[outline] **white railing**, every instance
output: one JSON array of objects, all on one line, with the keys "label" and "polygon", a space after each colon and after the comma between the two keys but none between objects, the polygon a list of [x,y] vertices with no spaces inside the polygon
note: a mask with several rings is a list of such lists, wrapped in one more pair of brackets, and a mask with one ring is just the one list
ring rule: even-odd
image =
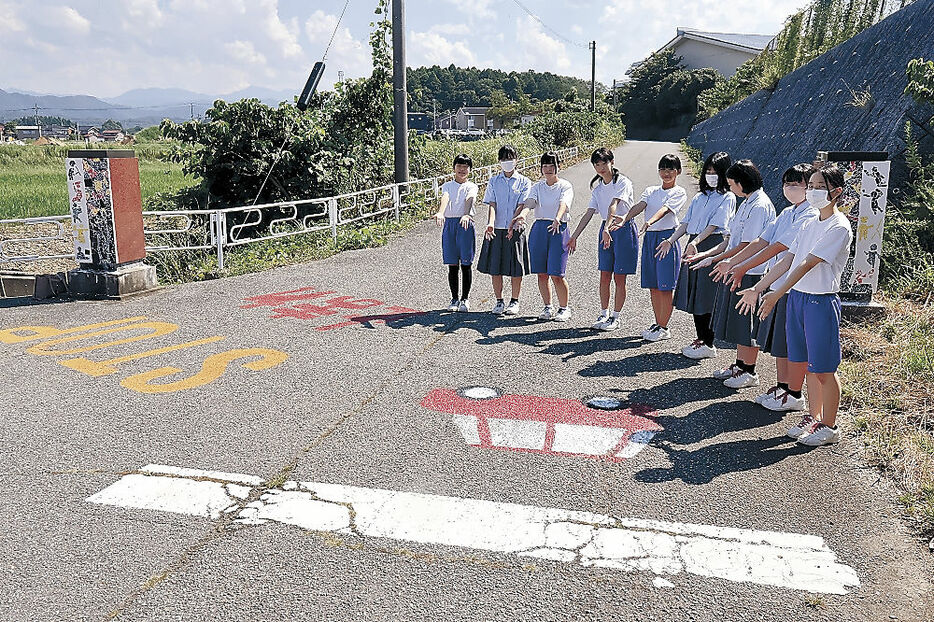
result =
[{"label": "white railing", "polygon": [[[441,186],[453,178],[453,173],[436,177],[383,186],[331,197],[217,209],[154,211],[143,212],[144,230],[147,253],[182,251],[212,251],[216,254],[219,268],[224,269],[226,249],[254,243],[327,230],[335,240],[341,227],[369,219],[391,217],[398,220],[404,211],[439,199]],[[44,260],[74,258],[70,215],[40,218],[0,220],[0,263],[31,262]],[[482,188],[500,170],[498,164],[474,169],[470,178]],[[520,158],[516,166],[520,172],[537,174],[539,157]],[[580,152],[577,146],[557,151],[562,160],[572,159]],[[28,250],[25,255],[16,248]]]}]

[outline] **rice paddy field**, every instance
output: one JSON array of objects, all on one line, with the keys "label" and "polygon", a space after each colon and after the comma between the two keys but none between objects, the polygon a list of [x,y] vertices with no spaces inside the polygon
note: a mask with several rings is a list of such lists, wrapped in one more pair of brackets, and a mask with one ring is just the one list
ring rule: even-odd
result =
[{"label": "rice paddy field", "polygon": [[[71,145],[0,145],[0,219],[63,215],[68,213],[68,194],[65,177],[65,157],[68,150],[86,148],[82,142]],[[140,161],[140,179],[144,209],[148,199],[157,193],[174,192],[198,182],[184,175],[179,164],[163,159],[169,147],[164,143],[152,143],[125,147],[135,151]],[[126,148],[121,146],[111,146],[111,148]]]}]

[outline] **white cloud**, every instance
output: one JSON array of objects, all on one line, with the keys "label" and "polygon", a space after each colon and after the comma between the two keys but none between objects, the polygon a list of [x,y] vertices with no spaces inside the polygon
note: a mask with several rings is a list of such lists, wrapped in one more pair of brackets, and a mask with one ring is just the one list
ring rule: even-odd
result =
[{"label": "white cloud", "polygon": [[62,7],[55,7],[51,12],[53,17],[52,23],[58,25],[75,34],[87,35],[91,29],[91,22],[72,7],[60,6]]},{"label": "white cloud", "polygon": [[411,66],[428,65],[436,65],[446,66],[452,63],[456,65],[464,67],[477,64],[474,53],[464,41],[450,41],[437,33],[429,32],[409,32],[407,64]]},{"label": "white cloud", "polygon": [[224,48],[233,59],[251,64],[266,64],[266,59],[262,53],[257,52],[252,42],[238,40],[224,45]]},{"label": "white cloud", "polygon": [[302,54],[302,48],[298,41],[298,21],[293,19],[286,23],[280,19],[278,9],[278,0],[261,0],[259,5],[264,16],[262,23],[263,30],[270,39],[278,44],[282,55],[290,58]]},{"label": "white cloud", "polygon": [[440,23],[438,24],[434,24],[429,28],[429,32],[441,35],[458,36],[466,36],[470,34],[470,28],[467,24],[461,23]]},{"label": "white cloud", "polygon": [[516,19],[516,37],[519,42],[522,55],[519,59],[521,66],[516,68],[530,68],[540,71],[549,71],[555,73],[567,72],[572,66],[565,44],[543,32],[540,24],[530,17]]},{"label": "white cloud", "polygon": [[124,0],[128,15],[139,24],[151,28],[160,26],[164,18],[163,13],[159,7],[158,0]]},{"label": "white cloud", "polygon": [[343,72],[346,78],[361,77],[370,73],[372,69],[369,46],[362,41],[355,39],[347,28],[343,26],[336,30],[338,16],[327,14],[320,10],[316,10],[305,23],[305,33],[312,44],[309,48],[309,54],[314,61],[320,59],[333,33],[334,39],[328,52],[324,82],[335,82],[338,78],[338,71]]}]

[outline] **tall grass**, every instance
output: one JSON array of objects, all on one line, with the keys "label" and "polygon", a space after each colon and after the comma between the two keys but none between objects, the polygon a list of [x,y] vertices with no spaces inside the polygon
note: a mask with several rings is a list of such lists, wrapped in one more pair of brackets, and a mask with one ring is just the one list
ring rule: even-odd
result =
[{"label": "tall grass", "polygon": [[[65,158],[68,150],[85,147],[81,144],[60,146],[0,145],[0,219],[61,215],[68,214],[68,194],[65,176]],[[157,143],[128,147],[135,151],[140,161],[140,181],[144,206],[149,199],[160,193],[174,193],[181,189],[195,184],[196,180],[182,174],[181,165],[165,160],[166,145]],[[110,148],[122,148],[118,145]]]}]

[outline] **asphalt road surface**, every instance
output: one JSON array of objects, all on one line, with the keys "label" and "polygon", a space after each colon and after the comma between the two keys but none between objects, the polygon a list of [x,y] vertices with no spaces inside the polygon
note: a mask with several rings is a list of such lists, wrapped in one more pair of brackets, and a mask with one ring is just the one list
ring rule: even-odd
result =
[{"label": "asphalt road surface", "polygon": [[[597,334],[588,328],[597,316],[596,225],[592,223],[568,265],[573,317],[567,324],[537,322],[541,301],[533,278],[524,282],[521,317],[495,319],[488,277],[476,274],[470,314],[442,313],[448,294],[437,227],[428,221],[386,246],[251,275],[169,288],[125,302],[72,302],[0,308],[0,396],[3,404],[0,617],[4,620],[756,620],[931,620],[931,559],[901,522],[894,492],[875,471],[860,464],[855,441],[807,451],[783,436],[794,417],[771,413],[751,402],[757,391],[731,392],[708,375],[733,357],[725,347],[718,361],[694,362],[679,355],[693,337],[691,317],[675,311],[671,340],[649,345],[638,336],[652,321],[648,295],[632,277],[620,330]],[[675,144],[632,142],[616,150],[618,167],[633,180],[637,194],[657,181],[656,163]],[[575,185],[574,224],[587,206],[592,166],[585,162],[561,173]],[[764,389],[774,380],[774,365],[764,356],[760,366]],[[686,173],[680,181],[692,196],[697,183]]]}]

